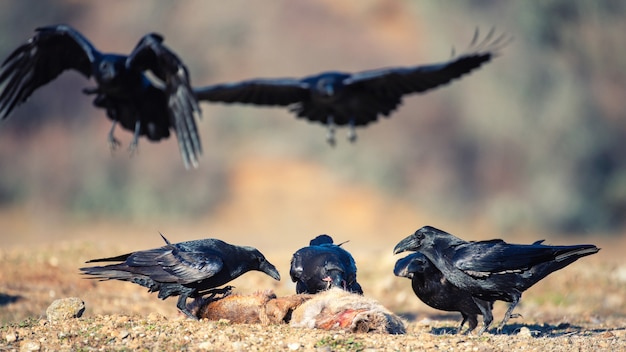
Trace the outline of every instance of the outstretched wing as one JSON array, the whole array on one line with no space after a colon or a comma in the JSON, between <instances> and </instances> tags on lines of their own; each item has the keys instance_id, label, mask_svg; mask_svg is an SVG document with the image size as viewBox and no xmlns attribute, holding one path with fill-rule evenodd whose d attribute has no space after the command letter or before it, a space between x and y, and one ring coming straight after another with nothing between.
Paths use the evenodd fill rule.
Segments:
<instances>
[{"instance_id":1,"label":"outstretched wing","mask_svg":"<svg viewBox=\"0 0 626 352\"><path fill-rule=\"evenodd\" d=\"M196 115L200 116L200 109L191 86L187 68L177 55L163 45L163 37L154 32L143 37L129 56L126 63L127 68L136 70L145 71L149 70L165 84L165 90L168 97L168 103L170 118L176 132L181 153L186 168L198 166L198 156L202 154L202 147L196 124Z\"/></svg>"},{"instance_id":2,"label":"outstretched wing","mask_svg":"<svg viewBox=\"0 0 626 352\"><path fill-rule=\"evenodd\" d=\"M297 79L289 78L281 79L255 79L232 83L219 84L195 89L194 91L198 99L212 102L235 103L240 103L271 106L287 106L301 101L307 99L309 86L305 83Z\"/></svg>"},{"instance_id":3,"label":"outstretched wing","mask_svg":"<svg viewBox=\"0 0 626 352\"><path fill-rule=\"evenodd\" d=\"M0 68L0 85L5 85L0 96L0 118L6 118L15 107L25 102L36 89L50 82L66 70L76 70L88 78L92 75L92 65L101 55L85 37L72 27L65 25L54 25L36 29L36 34L25 43L20 46L7 57Z\"/></svg>"},{"instance_id":4,"label":"outstretched wing","mask_svg":"<svg viewBox=\"0 0 626 352\"><path fill-rule=\"evenodd\" d=\"M354 86L372 92L381 97L398 98L405 94L420 93L448 83L466 74L488 62L496 55L498 50L508 43L509 38L503 35L494 38L494 32L492 29L482 41L478 42L478 30L467 53L446 62L434 64L411 67L388 68L359 72L346 79L343 84Z\"/></svg>"}]
</instances>

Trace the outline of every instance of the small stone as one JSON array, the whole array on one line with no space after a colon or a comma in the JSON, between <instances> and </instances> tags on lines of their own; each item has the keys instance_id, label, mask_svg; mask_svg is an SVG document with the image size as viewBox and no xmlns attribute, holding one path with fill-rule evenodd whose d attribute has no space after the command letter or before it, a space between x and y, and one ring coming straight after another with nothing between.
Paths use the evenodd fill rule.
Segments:
<instances>
[{"instance_id":1,"label":"small stone","mask_svg":"<svg viewBox=\"0 0 626 352\"><path fill-rule=\"evenodd\" d=\"M130 332L128 330L124 329L120 331L119 332L117 336L120 340L123 339L127 338L130 334Z\"/></svg>"},{"instance_id":2,"label":"small stone","mask_svg":"<svg viewBox=\"0 0 626 352\"><path fill-rule=\"evenodd\" d=\"M42 348L41 347L39 343L31 340L24 340L20 345L20 352L25 352L38 351Z\"/></svg>"},{"instance_id":3,"label":"small stone","mask_svg":"<svg viewBox=\"0 0 626 352\"><path fill-rule=\"evenodd\" d=\"M168 319L163 315L158 313L152 312L148 314L147 319L147 320L152 321L165 321Z\"/></svg>"},{"instance_id":4,"label":"small stone","mask_svg":"<svg viewBox=\"0 0 626 352\"><path fill-rule=\"evenodd\" d=\"M76 318L81 317L85 309L85 304L80 298L74 297L69 298L57 299L47 308L46 313L47 319L50 321L66 320L72 318Z\"/></svg>"},{"instance_id":5,"label":"small stone","mask_svg":"<svg viewBox=\"0 0 626 352\"><path fill-rule=\"evenodd\" d=\"M5 336L7 343L11 343L16 341L17 339L17 334L12 332L11 333L7 333Z\"/></svg>"},{"instance_id":6,"label":"small stone","mask_svg":"<svg viewBox=\"0 0 626 352\"><path fill-rule=\"evenodd\" d=\"M213 349L212 343L208 341L204 341L206 342L203 342L198 345L198 349L203 350L209 350Z\"/></svg>"},{"instance_id":7,"label":"small stone","mask_svg":"<svg viewBox=\"0 0 626 352\"><path fill-rule=\"evenodd\" d=\"M518 333L517 336L524 337L532 337L532 333L528 327L522 327Z\"/></svg>"},{"instance_id":8,"label":"small stone","mask_svg":"<svg viewBox=\"0 0 626 352\"><path fill-rule=\"evenodd\" d=\"M301 343L289 343L287 346L289 350L290 350L294 351L299 349L301 345L299 344Z\"/></svg>"}]
</instances>

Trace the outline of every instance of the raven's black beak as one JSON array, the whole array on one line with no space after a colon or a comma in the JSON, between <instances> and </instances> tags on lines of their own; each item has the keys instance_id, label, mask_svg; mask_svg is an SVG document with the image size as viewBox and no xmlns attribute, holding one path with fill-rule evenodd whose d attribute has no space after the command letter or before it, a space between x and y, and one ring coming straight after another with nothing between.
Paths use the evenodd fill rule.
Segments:
<instances>
[{"instance_id":1,"label":"raven's black beak","mask_svg":"<svg viewBox=\"0 0 626 352\"><path fill-rule=\"evenodd\" d=\"M278 281L280 281L280 274L274 265L268 262L269 261L263 261L260 266L260 270L268 275Z\"/></svg>"},{"instance_id":2,"label":"raven's black beak","mask_svg":"<svg viewBox=\"0 0 626 352\"><path fill-rule=\"evenodd\" d=\"M411 279L412 279L413 274L408 271L409 263L407 263L407 259L409 258L405 257L397 261L394 267L394 275L400 277L405 277Z\"/></svg>"},{"instance_id":3,"label":"raven's black beak","mask_svg":"<svg viewBox=\"0 0 626 352\"><path fill-rule=\"evenodd\" d=\"M344 290L346 290L347 287L346 282L343 277L343 273L342 273L338 271L333 271L328 275L331 279L331 286L340 288Z\"/></svg>"},{"instance_id":4,"label":"raven's black beak","mask_svg":"<svg viewBox=\"0 0 626 352\"><path fill-rule=\"evenodd\" d=\"M414 234L410 235L399 242L394 248L394 249L393 253L396 254L401 253L407 251L413 251L419 248L419 244Z\"/></svg>"}]
</instances>

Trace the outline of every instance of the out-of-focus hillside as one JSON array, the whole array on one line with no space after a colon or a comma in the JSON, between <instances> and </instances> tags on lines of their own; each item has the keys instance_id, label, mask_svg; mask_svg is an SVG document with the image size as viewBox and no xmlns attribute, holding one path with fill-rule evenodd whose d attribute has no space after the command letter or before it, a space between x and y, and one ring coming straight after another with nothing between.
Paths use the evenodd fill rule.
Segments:
<instances>
[{"instance_id":1,"label":"out-of-focus hillside","mask_svg":"<svg viewBox=\"0 0 626 352\"><path fill-rule=\"evenodd\" d=\"M153 30L165 34L166 42L187 64L195 86L260 77L304 76L329 69L355 71L388 66L412 65L448 60L452 46L458 53L467 47L477 26L485 33L492 27L515 38L496 60L451 85L422 95L408 97L393 116L358 131L359 141L351 146L340 129L337 148L327 146L324 127L299 121L283 109L202 104L204 118L199 124L205 150L199 170L185 171L174 139L157 144L140 139L139 154L131 158L125 151L132 134L119 128L116 133L125 145L112 156L105 141L110 122L80 90L94 84L75 73L67 73L39 91L0 126L0 218L6 243L24 243L25 239L59 240L74 225L113 223L147 231L137 236L152 238L159 229L182 241L207 234L228 238L240 237L257 245L267 233L304 245L314 235L326 231L341 239L402 237L426 223L452 231L466 229L467 238L502 237L517 233L623 233L626 216L626 105L626 48L622 35L626 29L626 5L619 1L467 2L463 4L389 1L281 1L267 2L231 1L67 2L10 1L0 3L0 58L29 38L37 26L65 22L77 27L102 51L129 52L143 34Z\"/></svg>"}]
</instances>

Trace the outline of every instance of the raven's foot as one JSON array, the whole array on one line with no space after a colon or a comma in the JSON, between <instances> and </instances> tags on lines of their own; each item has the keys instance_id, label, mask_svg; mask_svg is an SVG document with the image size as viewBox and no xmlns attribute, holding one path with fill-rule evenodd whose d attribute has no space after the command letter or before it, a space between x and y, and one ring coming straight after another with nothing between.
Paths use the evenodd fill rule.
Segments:
<instances>
[{"instance_id":1,"label":"raven's foot","mask_svg":"<svg viewBox=\"0 0 626 352\"><path fill-rule=\"evenodd\" d=\"M113 154L117 148L121 146L121 142L112 134L114 133L109 133L108 136L107 140L111 153Z\"/></svg>"},{"instance_id":2,"label":"raven's foot","mask_svg":"<svg viewBox=\"0 0 626 352\"><path fill-rule=\"evenodd\" d=\"M349 142L354 143L357 141L357 136L355 126L353 121L350 121L349 129L347 139L348 137Z\"/></svg>"},{"instance_id":3,"label":"raven's foot","mask_svg":"<svg viewBox=\"0 0 626 352\"><path fill-rule=\"evenodd\" d=\"M334 147L336 143L335 134L335 129L334 118L330 115L327 119L327 128L328 130L327 135L327 139L326 137L328 144L332 147Z\"/></svg>"},{"instance_id":4,"label":"raven's foot","mask_svg":"<svg viewBox=\"0 0 626 352\"><path fill-rule=\"evenodd\" d=\"M207 290L204 294L208 294L209 296L210 297L205 297L205 299L210 300L214 300L216 295L221 295L220 299L230 295L235 287L230 285L228 285L222 288L219 288Z\"/></svg>"},{"instance_id":5,"label":"raven's foot","mask_svg":"<svg viewBox=\"0 0 626 352\"><path fill-rule=\"evenodd\" d=\"M130 154L131 157L136 153L138 152L138 142L141 128L141 124L139 120L135 124L135 128L132 140L129 146L128 150Z\"/></svg>"},{"instance_id":6,"label":"raven's foot","mask_svg":"<svg viewBox=\"0 0 626 352\"><path fill-rule=\"evenodd\" d=\"M199 318L186 308L184 309L179 309L179 311L183 313L186 316L191 319L195 320L199 320Z\"/></svg>"},{"instance_id":7,"label":"raven's foot","mask_svg":"<svg viewBox=\"0 0 626 352\"><path fill-rule=\"evenodd\" d=\"M523 318L522 314L516 313L515 314L511 314L507 316L506 315L504 320L498 325L497 330L496 330L498 334L501 334L504 327L506 323L510 319L519 318Z\"/></svg>"},{"instance_id":8,"label":"raven's foot","mask_svg":"<svg viewBox=\"0 0 626 352\"><path fill-rule=\"evenodd\" d=\"M129 153L131 157L138 153L138 141L134 139L133 139L129 145L128 150Z\"/></svg>"},{"instance_id":9,"label":"raven's foot","mask_svg":"<svg viewBox=\"0 0 626 352\"><path fill-rule=\"evenodd\" d=\"M112 154L120 145L121 147L121 142L117 139L115 138L114 133L115 128L118 121L114 121L108 134L107 140Z\"/></svg>"}]
</instances>

